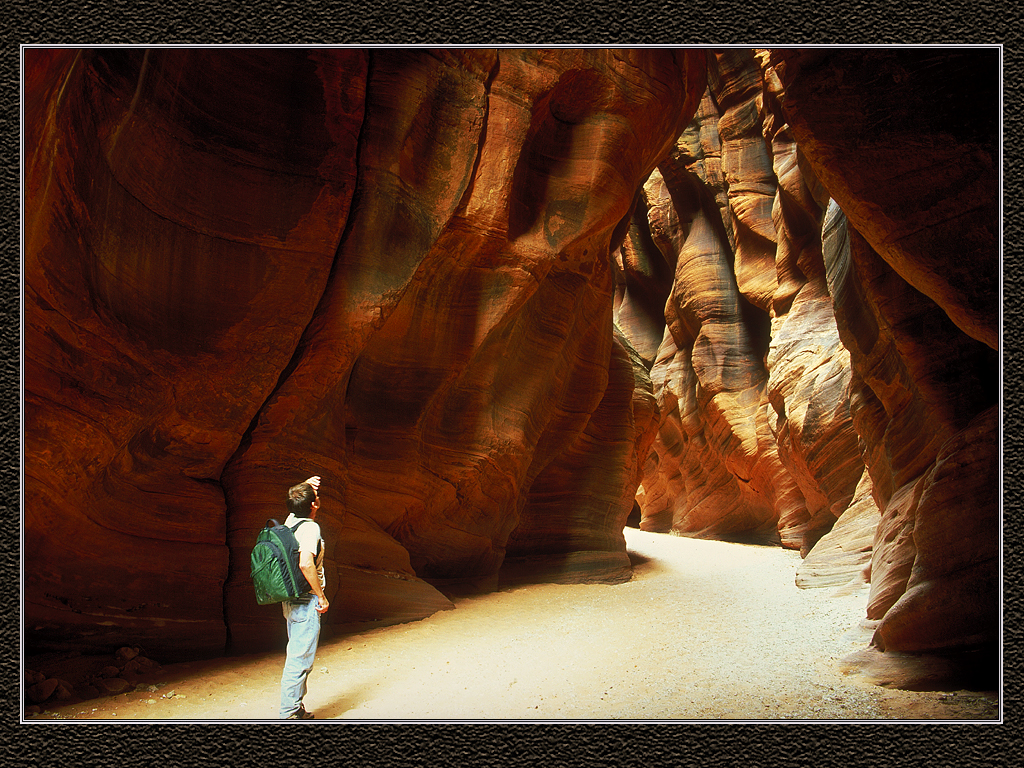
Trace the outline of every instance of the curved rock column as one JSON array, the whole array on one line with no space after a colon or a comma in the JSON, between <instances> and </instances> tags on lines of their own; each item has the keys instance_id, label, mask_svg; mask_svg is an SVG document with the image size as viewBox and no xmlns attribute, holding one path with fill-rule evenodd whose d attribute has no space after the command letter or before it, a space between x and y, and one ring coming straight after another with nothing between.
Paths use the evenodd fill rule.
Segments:
<instances>
[{"instance_id":1,"label":"curved rock column","mask_svg":"<svg viewBox=\"0 0 1024 768\"><path fill-rule=\"evenodd\" d=\"M823 205L827 205L828 196L804 159L776 99L766 91L762 110L764 139L769 143L777 186L772 212L777 244L775 267L777 289L771 300L771 340L765 362L769 373L766 414L772 437L786 472L777 476L780 497L794 502L780 508L779 532L784 544L799 548L805 559L818 541L850 507L864 468L849 407L850 357L840 339L826 279L822 250ZM799 493L789 489L794 484Z\"/></svg>"},{"instance_id":2,"label":"curved rock column","mask_svg":"<svg viewBox=\"0 0 1024 768\"><path fill-rule=\"evenodd\" d=\"M752 51L733 50L717 53L709 67L709 89L694 121L645 187L646 218L638 216L620 255L618 319L639 349L652 349L658 328L651 307L664 302L664 335L650 371L661 414L655 449L648 461L640 494L641 527L696 536L773 539L806 553L851 502L862 468L847 401L848 357L839 340L824 275L820 236L821 204L811 191L820 189L813 176L807 181L785 121L764 103L760 69ZM675 268L672 285L665 298L652 283L665 264Z\"/></svg>"},{"instance_id":3,"label":"curved rock column","mask_svg":"<svg viewBox=\"0 0 1024 768\"><path fill-rule=\"evenodd\" d=\"M745 327L741 306L743 301L731 269L731 251L715 190L724 191L724 185L710 186L718 173L717 111L710 96L705 95L693 124L682 135L674 152L644 186L649 233L633 236L637 242L647 241L661 253L646 257L649 262L665 261L675 272L664 310L665 331L651 368L651 378L662 419L652 458L647 464L640 501L643 513L640 526L648 530L671 530L704 537L745 535L764 526L774 532L774 514L769 502L750 487L752 469L758 457L754 415L762 393L765 373Z\"/></svg>"}]
</instances>

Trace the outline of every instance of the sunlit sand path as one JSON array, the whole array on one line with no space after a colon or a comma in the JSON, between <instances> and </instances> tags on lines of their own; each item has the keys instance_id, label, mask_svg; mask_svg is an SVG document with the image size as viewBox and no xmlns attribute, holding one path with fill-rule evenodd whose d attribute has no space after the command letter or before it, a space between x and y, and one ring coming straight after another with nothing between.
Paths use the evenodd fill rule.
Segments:
<instances>
[{"instance_id":1,"label":"sunlit sand path","mask_svg":"<svg viewBox=\"0 0 1024 768\"><path fill-rule=\"evenodd\" d=\"M458 608L412 623L336 638L321 645L304 704L318 718L368 721L609 720L975 719L996 717L995 703L978 694L917 693L879 688L844 673L839 659L865 646L871 634L862 625L866 591L804 590L794 586L799 554L779 548L690 539L626 529L627 548L636 566L633 580L619 585L535 585L455 601ZM262 655L164 667L162 693L134 693L61 708L61 717L123 719L255 720L275 719L282 654Z\"/></svg>"}]
</instances>

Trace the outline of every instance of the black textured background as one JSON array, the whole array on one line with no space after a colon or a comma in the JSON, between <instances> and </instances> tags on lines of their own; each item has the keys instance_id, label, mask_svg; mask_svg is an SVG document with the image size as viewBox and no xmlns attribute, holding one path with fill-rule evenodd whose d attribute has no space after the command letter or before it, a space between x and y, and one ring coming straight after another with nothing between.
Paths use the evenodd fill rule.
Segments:
<instances>
[{"instance_id":1,"label":"black textured background","mask_svg":"<svg viewBox=\"0 0 1024 768\"><path fill-rule=\"evenodd\" d=\"M1019 5L1009 2L894 3L881 1L768 3L710 0L700 3L628 2L417 3L406 0L353 2L192 2L178 5L148 0L73 3L6 0L0 25L3 99L2 119L4 205L0 233L3 251L2 356L5 395L0 402L2 506L7 535L0 537L4 579L0 599L4 613L1 766L227 766L288 764L295 766L572 766L806 765L923 766L1004 765L1017 753L1019 708L1020 525L1021 393L1021 118L1020 114L1021 24ZM20 45L25 44L407 44L638 45L935 44L996 43L1004 45L1005 188L1004 253L1004 478L1005 683L1003 724L974 725L562 723L414 724L307 723L298 725L108 724L50 721L20 722L20 550L13 532L20 515L20 168Z\"/></svg>"}]
</instances>

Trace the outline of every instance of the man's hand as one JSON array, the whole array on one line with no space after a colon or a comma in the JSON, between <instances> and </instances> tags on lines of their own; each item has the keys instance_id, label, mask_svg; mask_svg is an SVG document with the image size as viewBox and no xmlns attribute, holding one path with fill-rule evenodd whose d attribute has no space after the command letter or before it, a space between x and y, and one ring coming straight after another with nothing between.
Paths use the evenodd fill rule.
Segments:
<instances>
[{"instance_id":1,"label":"man's hand","mask_svg":"<svg viewBox=\"0 0 1024 768\"><path fill-rule=\"evenodd\" d=\"M326 613L329 607L329 603L325 596L320 598L318 595L318 602L317 611L320 615Z\"/></svg>"},{"instance_id":2,"label":"man's hand","mask_svg":"<svg viewBox=\"0 0 1024 768\"><path fill-rule=\"evenodd\" d=\"M314 476L309 478L304 482L311 485L318 493L321 482L321 476Z\"/></svg>"}]
</instances>

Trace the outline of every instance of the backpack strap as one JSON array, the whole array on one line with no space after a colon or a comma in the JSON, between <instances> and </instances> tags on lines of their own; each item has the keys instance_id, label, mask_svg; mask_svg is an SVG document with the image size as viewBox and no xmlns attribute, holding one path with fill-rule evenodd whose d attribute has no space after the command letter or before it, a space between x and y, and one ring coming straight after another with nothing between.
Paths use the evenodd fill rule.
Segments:
<instances>
[{"instance_id":1,"label":"backpack strap","mask_svg":"<svg viewBox=\"0 0 1024 768\"><path fill-rule=\"evenodd\" d=\"M314 563L319 558L321 553L322 547L322 537L318 538L316 550L314 556ZM305 522L310 522L309 518L302 518L294 525L289 529L294 533L301 524Z\"/></svg>"}]
</instances>

